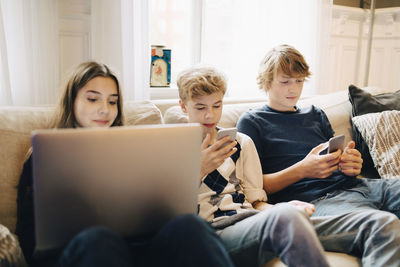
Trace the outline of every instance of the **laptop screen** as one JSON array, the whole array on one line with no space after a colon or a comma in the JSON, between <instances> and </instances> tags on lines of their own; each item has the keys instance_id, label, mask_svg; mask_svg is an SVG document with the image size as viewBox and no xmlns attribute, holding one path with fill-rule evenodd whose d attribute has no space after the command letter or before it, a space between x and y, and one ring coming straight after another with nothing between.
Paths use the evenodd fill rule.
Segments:
<instances>
[{"instance_id":1,"label":"laptop screen","mask_svg":"<svg viewBox=\"0 0 400 267\"><path fill-rule=\"evenodd\" d=\"M64 245L77 233L87 227L95 225L102 225L110 228L125 236L138 236L151 234L156 231L168 220L177 215L197 212L197 197L200 180L200 165L201 129L198 124L176 124L127 127L43 130L32 133L35 219L37 250L53 249Z\"/></svg>"}]
</instances>

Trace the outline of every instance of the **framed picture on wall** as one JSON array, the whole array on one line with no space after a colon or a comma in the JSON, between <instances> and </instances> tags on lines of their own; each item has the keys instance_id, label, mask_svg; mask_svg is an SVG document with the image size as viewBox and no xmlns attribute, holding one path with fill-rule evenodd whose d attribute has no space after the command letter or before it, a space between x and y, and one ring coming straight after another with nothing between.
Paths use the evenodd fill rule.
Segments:
<instances>
[{"instance_id":1,"label":"framed picture on wall","mask_svg":"<svg viewBox=\"0 0 400 267\"><path fill-rule=\"evenodd\" d=\"M171 78L171 49L165 49L164 46L152 46L151 53L151 60L150 83L150 87L169 87Z\"/></svg>"}]
</instances>

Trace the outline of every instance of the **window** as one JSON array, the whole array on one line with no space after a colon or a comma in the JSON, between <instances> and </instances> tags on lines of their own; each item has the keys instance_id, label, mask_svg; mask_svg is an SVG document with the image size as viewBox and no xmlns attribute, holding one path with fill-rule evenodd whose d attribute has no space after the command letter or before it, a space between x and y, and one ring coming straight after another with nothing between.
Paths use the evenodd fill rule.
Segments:
<instances>
[{"instance_id":1,"label":"window","mask_svg":"<svg viewBox=\"0 0 400 267\"><path fill-rule=\"evenodd\" d=\"M303 88L306 93L314 93L317 81L314 77L318 75L319 57L321 46L319 47L321 26L319 14L323 5L329 5L329 1L268 0L251 0L247 1L237 0L191 0L152 0L151 38L152 44L163 44L172 50L172 87L174 87L177 73L183 69L197 63L214 66L228 75L228 87L227 96L236 97L253 97L264 96L264 92L259 90L256 81L259 63L266 52L274 46L285 43L295 46L305 57L311 68L313 75Z\"/></svg>"},{"instance_id":2,"label":"window","mask_svg":"<svg viewBox=\"0 0 400 267\"><path fill-rule=\"evenodd\" d=\"M171 89L167 96L175 95L176 87L176 76L180 71L193 65L199 62L200 27L201 15L201 1L195 0L152 0L151 9L151 45L162 45L171 50ZM167 91L169 89L160 88L158 92Z\"/></svg>"}]
</instances>

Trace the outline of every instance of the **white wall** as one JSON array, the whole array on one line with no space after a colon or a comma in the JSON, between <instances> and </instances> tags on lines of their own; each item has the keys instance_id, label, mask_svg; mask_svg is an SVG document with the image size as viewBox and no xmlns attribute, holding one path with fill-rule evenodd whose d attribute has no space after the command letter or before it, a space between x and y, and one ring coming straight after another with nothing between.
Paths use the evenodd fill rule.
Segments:
<instances>
[{"instance_id":1,"label":"white wall","mask_svg":"<svg viewBox=\"0 0 400 267\"><path fill-rule=\"evenodd\" d=\"M360 86L364 86L365 69L367 54L367 39L368 35L370 14L369 10L340 6L334 6L332 29L331 34L329 59L327 61L330 65L330 87L328 91L343 90L347 88L350 83ZM380 87L392 90L400 90L400 7L392 8L377 9L375 13L369 75L368 85Z\"/></svg>"},{"instance_id":2,"label":"white wall","mask_svg":"<svg viewBox=\"0 0 400 267\"><path fill-rule=\"evenodd\" d=\"M340 6L334 6L329 58L326 59L326 67L330 69L329 82L329 88L324 88L320 91L326 93L338 90L346 90L351 83L363 87L365 61L366 57L366 48L369 20L369 10ZM368 85L395 90L400 90L400 7L394 8L376 9L371 56L369 78ZM92 51L93 32L91 23L95 23L91 17L92 11L91 0L59 0L59 17L60 77L64 78L67 71L81 62L91 59L96 51Z\"/></svg>"},{"instance_id":3,"label":"white wall","mask_svg":"<svg viewBox=\"0 0 400 267\"><path fill-rule=\"evenodd\" d=\"M59 0L59 65L60 75L62 82L66 77L67 73L75 66L82 62L90 59L92 55L91 50L91 42L92 38L91 31L91 15L90 0Z\"/></svg>"}]
</instances>

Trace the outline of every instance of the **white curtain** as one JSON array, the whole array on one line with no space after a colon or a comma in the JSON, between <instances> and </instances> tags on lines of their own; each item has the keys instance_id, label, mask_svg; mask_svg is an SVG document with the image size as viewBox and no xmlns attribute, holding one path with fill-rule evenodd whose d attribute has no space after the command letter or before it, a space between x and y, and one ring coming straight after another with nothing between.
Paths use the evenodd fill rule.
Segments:
<instances>
[{"instance_id":1,"label":"white curtain","mask_svg":"<svg viewBox=\"0 0 400 267\"><path fill-rule=\"evenodd\" d=\"M202 62L213 65L225 71L229 78L228 85L228 95L235 97L247 97L264 95L264 92L259 91L256 82L259 63L266 52L276 45L286 43L294 46L302 53L309 64L313 74L310 80L304 85L304 94L313 94L323 91L324 71L323 59L326 55L329 48L330 19L332 0L309 0L305 1L291 0L250 0L246 1L238 0L204 0L204 18L202 36Z\"/></svg>"},{"instance_id":2,"label":"white curtain","mask_svg":"<svg viewBox=\"0 0 400 267\"><path fill-rule=\"evenodd\" d=\"M305 94L324 92L326 78L329 68L325 62L328 53L332 0L310 0L304 1L288 0L203 0L203 9L201 51L201 62L213 65L226 72L229 78L229 87L228 96L247 97L265 94L257 89L256 78L259 63L264 54L275 45L283 43L292 44L302 52L311 67L313 74L309 82L305 84ZM58 2L67 0L0 0L0 105L43 105L57 103L59 80L58 21ZM150 51L150 4L148 0L84 0L90 2L90 58L110 65L119 75L125 100L136 100L149 99Z\"/></svg>"},{"instance_id":3,"label":"white curtain","mask_svg":"<svg viewBox=\"0 0 400 267\"><path fill-rule=\"evenodd\" d=\"M60 78L59 61L59 35L58 22L59 18L58 3L65 0L0 0L0 105L53 105L57 103L59 95ZM125 100L139 100L148 99L150 94L149 85L150 61L149 22L149 4L147 0L88 0L91 6L90 37L90 58L107 64L115 70L120 80Z\"/></svg>"},{"instance_id":4,"label":"white curtain","mask_svg":"<svg viewBox=\"0 0 400 267\"><path fill-rule=\"evenodd\" d=\"M109 65L116 71L120 81L124 96L124 100L140 100L149 99L150 93L149 86L150 64L150 55L149 26L150 12L149 8L150 4L147 0L91 0L91 6L92 10L91 14L92 50L92 58Z\"/></svg>"},{"instance_id":5,"label":"white curtain","mask_svg":"<svg viewBox=\"0 0 400 267\"><path fill-rule=\"evenodd\" d=\"M0 0L0 58L1 62L0 67L0 105L46 105L54 103L57 96L58 77L58 33L57 16L58 12L57 1L51 0L39 0L35 1L17 0Z\"/></svg>"}]
</instances>

